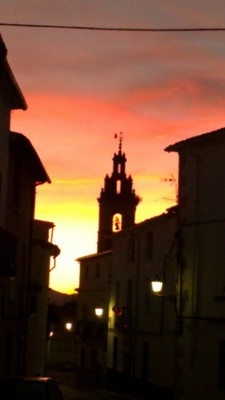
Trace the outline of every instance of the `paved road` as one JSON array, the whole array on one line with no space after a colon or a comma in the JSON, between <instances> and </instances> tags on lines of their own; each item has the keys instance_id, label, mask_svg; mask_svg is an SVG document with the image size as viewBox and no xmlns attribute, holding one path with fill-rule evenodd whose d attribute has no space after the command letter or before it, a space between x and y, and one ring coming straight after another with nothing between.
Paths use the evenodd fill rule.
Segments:
<instances>
[{"instance_id":1,"label":"paved road","mask_svg":"<svg viewBox=\"0 0 225 400\"><path fill-rule=\"evenodd\" d=\"M95 400L97 399L96 392L92 390L78 389L64 385L60 385L60 388L64 397L64 400Z\"/></svg>"},{"instance_id":2,"label":"paved road","mask_svg":"<svg viewBox=\"0 0 225 400\"><path fill-rule=\"evenodd\" d=\"M132 399L127 396L120 395L116 393L104 391L105 390L92 389L83 389L73 388L68 386L62 385L60 385L60 387L64 397L64 400L128 400Z\"/></svg>"},{"instance_id":3,"label":"paved road","mask_svg":"<svg viewBox=\"0 0 225 400\"><path fill-rule=\"evenodd\" d=\"M49 371L48 375L54 378L58 384L61 390L65 400L132 400L127 396L120 395L117 393L109 392L104 390L88 388L80 387L76 387L74 372L50 371ZM134 400L136 399L131 399Z\"/></svg>"}]
</instances>

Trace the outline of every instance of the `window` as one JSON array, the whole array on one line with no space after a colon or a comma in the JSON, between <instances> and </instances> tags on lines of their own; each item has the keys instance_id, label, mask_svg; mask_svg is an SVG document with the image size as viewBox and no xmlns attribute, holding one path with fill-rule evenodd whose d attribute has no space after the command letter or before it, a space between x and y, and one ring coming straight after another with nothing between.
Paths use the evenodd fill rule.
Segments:
<instances>
[{"instance_id":1,"label":"window","mask_svg":"<svg viewBox=\"0 0 225 400\"><path fill-rule=\"evenodd\" d=\"M126 312L126 318L127 320L126 322L129 326L132 322L132 315L133 297L133 282L130 278L127 282L127 286L126 301L127 302L126 307L127 305Z\"/></svg>"},{"instance_id":2,"label":"window","mask_svg":"<svg viewBox=\"0 0 225 400\"><path fill-rule=\"evenodd\" d=\"M87 304L83 304L82 307L82 318L83 320L87 320L88 312L88 308Z\"/></svg>"},{"instance_id":3,"label":"window","mask_svg":"<svg viewBox=\"0 0 225 400\"><path fill-rule=\"evenodd\" d=\"M84 280L88 281L86 280L88 280L89 270L89 265L88 264L84 264L83 268L84 274Z\"/></svg>"},{"instance_id":4,"label":"window","mask_svg":"<svg viewBox=\"0 0 225 400\"><path fill-rule=\"evenodd\" d=\"M100 263L99 262L95 264L95 278L98 279L100 278Z\"/></svg>"},{"instance_id":5,"label":"window","mask_svg":"<svg viewBox=\"0 0 225 400\"><path fill-rule=\"evenodd\" d=\"M149 343L144 341L142 345L142 380L145 382L147 382L148 378L149 360Z\"/></svg>"},{"instance_id":6,"label":"window","mask_svg":"<svg viewBox=\"0 0 225 400\"><path fill-rule=\"evenodd\" d=\"M219 344L219 389L225 389L225 340L221 340Z\"/></svg>"},{"instance_id":7,"label":"window","mask_svg":"<svg viewBox=\"0 0 225 400\"><path fill-rule=\"evenodd\" d=\"M112 278L112 264L111 260L109 260L108 265L108 281L110 282Z\"/></svg>"},{"instance_id":8,"label":"window","mask_svg":"<svg viewBox=\"0 0 225 400\"><path fill-rule=\"evenodd\" d=\"M14 166L13 177L13 181L12 196L13 206L15 209L19 209L20 205L21 197L21 166L18 160L16 160Z\"/></svg>"},{"instance_id":9,"label":"window","mask_svg":"<svg viewBox=\"0 0 225 400\"><path fill-rule=\"evenodd\" d=\"M17 246L17 238L0 228L0 266L1 274L11 276L15 274L15 265Z\"/></svg>"},{"instance_id":10,"label":"window","mask_svg":"<svg viewBox=\"0 0 225 400\"><path fill-rule=\"evenodd\" d=\"M115 336L113 339L113 370L115 371L117 370L118 358L118 337Z\"/></svg>"},{"instance_id":11,"label":"window","mask_svg":"<svg viewBox=\"0 0 225 400\"><path fill-rule=\"evenodd\" d=\"M33 286L31 286L29 292L29 302L28 306L29 308L29 312L32 316L33 315L37 313L37 292Z\"/></svg>"},{"instance_id":12,"label":"window","mask_svg":"<svg viewBox=\"0 0 225 400\"><path fill-rule=\"evenodd\" d=\"M135 239L134 237L130 237L128 240L128 261L130 262L134 262L135 260Z\"/></svg>"},{"instance_id":13,"label":"window","mask_svg":"<svg viewBox=\"0 0 225 400\"><path fill-rule=\"evenodd\" d=\"M116 192L117 194L121 193L121 180L117 180L116 183Z\"/></svg>"},{"instance_id":14,"label":"window","mask_svg":"<svg viewBox=\"0 0 225 400\"><path fill-rule=\"evenodd\" d=\"M148 232L145 237L145 256L146 260L153 260L153 232Z\"/></svg>"},{"instance_id":15,"label":"window","mask_svg":"<svg viewBox=\"0 0 225 400\"><path fill-rule=\"evenodd\" d=\"M8 333L5 338L4 348L5 352L4 363L4 374L6 375L10 375L12 367L13 353L13 337L11 333Z\"/></svg>"},{"instance_id":16,"label":"window","mask_svg":"<svg viewBox=\"0 0 225 400\"><path fill-rule=\"evenodd\" d=\"M120 282L118 281L116 281L115 286L115 299L116 305L119 305L120 301Z\"/></svg>"},{"instance_id":17,"label":"window","mask_svg":"<svg viewBox=\"0 0 225 400\"><path fill-rule=\"evenodd\" d=\"M117 232L121 230L122 228L122 215L118 213L114 215L113 218L113 223L112 230L113 232Z\"/></svg>"},{"instance_id":18,"label":"window","mask_svg":"<svg viewBox=\"0 0 225 400\"><path fill-rule=\"evenodd\" d=\"M132 307L133 289L133 282L130 278L127 282L127 305L128 309L130 309L131 311Z\"/></svg>"},{"instance_id":19,"label":"window","mask_svg":"<svg viewBox=\"0 0 225 400\"><path fill-rule=\"evenodd\" d=\"M0 285L0 325L3 319L4 314L5 298L4 291L1 287Z\"/></svg>"},{"instance_id":20,"label":"window","mask_svg":"<svg viewBox=\"0 0 225 400\"><path fill-rule=\"evenodd\" d=\"M148 314L150 311L150 297L151 299L150 292L150 279L151 278L147 277L146 276L145 281L144 293L144 297L143 301L144 299L143 312L144 310L145 314Z\"/></svg>"},{"instance_id":21,"label":"window","mask_svg":"<svg viewBox=\"0 0 225 400\"><path fill-rule=\"evenodd\" d=\"M83 366L85 365L85 349L86 348L82 347L80 353L80 365Z\"/></svg>"},{"instance_id":22,"label":"window","mask_svg":"<svg viewBox=\"0 0 225 400\"><path fill-rule=\"evenodd\" d=\"M92 349L91 354L91 367L95 368L97 365L97 351L96 349Z\"/></svg>"},{"instance_id":23,"label":"window","mask_svg":"<svg viewBox=\"0 0 225 400\"><path fill-rule=\"evenodd\" d=\"M127 351L129 352L123 352L122 357L123 357L122 361L123 365L123 372L126 374L130 375L131 373L132 361L132 357L131 350Z\"/></svg>"},{"instance_id":24,"label":"window","mask_svg":"<svg viewBox=\"0 0 225 400\"><path fill-rule=\"evenodd\" d=\"M0 195L1 197L2 183L2 175L0 172Z\"/></svg>"}]
</instances>

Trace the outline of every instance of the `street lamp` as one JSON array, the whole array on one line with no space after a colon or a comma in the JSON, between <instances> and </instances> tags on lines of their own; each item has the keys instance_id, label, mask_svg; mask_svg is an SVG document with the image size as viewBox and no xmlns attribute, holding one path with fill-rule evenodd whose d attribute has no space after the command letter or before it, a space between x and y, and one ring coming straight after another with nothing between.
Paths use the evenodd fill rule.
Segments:
<instances>
[{"instance_id":1,"label":"street lamp","mask_svg":"<svg viewBox=\"0 0 225 400\"><path fill-rule=\"evenodd\" d=\"M161 280L157 274L156 276L151 282L151 286L152 290L155 295L160 296L166 298L170 299L168 300L176 301L177 297L177 295L175 294L171 294L173 295L164 292L163 288L164 284L164 282L162 279Z\"/></svg>"},{"instance_id":2,"label":"street lamp","mask_svg":"<svg viewBox=\"0 0 225 400\"><path fill-rule=\"evenodd\" d=\"M151 281L151 286L152 290L155 294L159 294L162 293L163 285L163 281L160 279L158 275Z\"/></svg>"},{"instance_id":3,"label":"street lamp","mask_svg":"<svg viewBox=\"0 0 225 400\"><path fill-rule=\"evenodd\" d=\"M66 330L71 331L73 327L73 324L71 322L67 322L65 325Z\"/></svg>"},{"instance_id":4,"label":"street lamp","mask_svg":"<svg viewBox=\"0 0 225 400\"><path fill-rule=\"evenodd\" d=\"M103 311L104 311L102 307L96 307L95 310L95 314L97 317L101 317L103 315Z\"/></svg>"}]
</instances>

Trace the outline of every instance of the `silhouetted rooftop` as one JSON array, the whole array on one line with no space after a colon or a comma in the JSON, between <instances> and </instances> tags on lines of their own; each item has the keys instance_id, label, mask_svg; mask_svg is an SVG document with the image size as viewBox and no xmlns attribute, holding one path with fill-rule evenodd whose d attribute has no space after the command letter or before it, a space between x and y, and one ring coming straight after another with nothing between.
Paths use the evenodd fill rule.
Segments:
<instances>
[{"instance_id":1,"label":"silhouetted rooftop","mask_svg":"<svg viewBox=\"0 0 225 400\"><path fill-rule=\"evenodd\" d=\"M81 261L90 259L103 256L109 254L113 253L112 252L112 250L108 250L100 252L87 255L83 256L80 257L75 260L79 262L80 261Z\"/></svg>"},{"instance_id":2,"label":"silhouetted rooftop","mask_svg":"<svg viewBox=\"0 0 225 400\"><path fill-rule=\"evenodd\" d=\"M36 185L42 184L46 182L51 183L51 181L37 153L28 138L23 135L24 134L14 132L10 132L10 144L11 150L21 152L24 161L28 163L31 173L33 174Z\"/></svg>"},{"instance_id":3,"label":"silhouetted rooftop","mask_svg":"<svg viewBox=\"0 0 225 400\"><path fill-rule=\"evenodd\" d=\"M175 151L173 152L178 152L184 148L190 145L201 144L202 142L211 141L217 140L221 138L225 139L225 129L224 127L217 130L206 133L196 136L183 140L167 147L163 150L170 152Z\"/></svg>"},{"instance_id":4,"label":"silhouetted rooftop","mask_svg":"<svg viewBox=\"0 0 225 400\"><path fill-rule=\"evenodd\" d=\"M27 110L27 105L25 99L18 85L6 58L7 54L7 50L4 42L0 34L0 76L1 90L1 94L6 96L8 104L10 109L20 109Z\"/></svg>"}]
</instances>

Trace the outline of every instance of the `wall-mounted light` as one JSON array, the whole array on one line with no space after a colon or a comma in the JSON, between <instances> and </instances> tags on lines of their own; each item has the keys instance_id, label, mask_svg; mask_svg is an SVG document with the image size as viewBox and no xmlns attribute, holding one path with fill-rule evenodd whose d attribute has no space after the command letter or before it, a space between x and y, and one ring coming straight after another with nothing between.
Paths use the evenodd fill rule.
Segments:
<instances>
[{"instance_id":1,"label":"wall-mounted light","mask_svg":"<svg viewBox=\"0 0 225 400\"><path fill-rule=\"evenodd\" d=\"M151 281L151 286L152 290L155 294L159 294L162 293L163 285L163 281L160 279L158 275Z\"/></svg>"},{"instance_id":2,"label":"wall-mounted light","mask_svg":"<svg viewBox=\"0 0 225 400\"><path fill-rule=\"evenodd\" d=\"M164 287L164 283L162 279L161 280L157 274L156 276L151 282L151 287L154 294L158 296L169 298L171 300L176 301L177 296L173 294L174 295L169 294L164 292L163 287Z\"/></svg>"},{"instance_id":3,"label":"wall-mounted light","mask_svg":"<svg viewBox=\"0 0 225 400\"><path fill-rule=\"evenodd\" d=\"M71 322L67 322L65 325L66 330L71 331L73 327L73 324Z\"/></svg>"},{"instance_id":4,"label":"wall-mounted light","mask_svg":"<svg viewBox=\"0 0 225 400\"><path fill-rule=\"evenodd\" d=\"M103 315L103 311L104 311L102 307L96 307L95 310L95 315L99 317L101 317Z\"/></svg>"}]
</instances>

